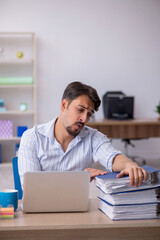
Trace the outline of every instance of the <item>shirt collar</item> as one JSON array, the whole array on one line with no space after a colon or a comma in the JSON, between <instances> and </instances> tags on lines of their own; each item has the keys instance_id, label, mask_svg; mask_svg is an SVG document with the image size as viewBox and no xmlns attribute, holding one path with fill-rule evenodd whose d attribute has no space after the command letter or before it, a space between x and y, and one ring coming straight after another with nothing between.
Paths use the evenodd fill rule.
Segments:
<instances>
[{"instance_id":1,"label":"shirt collar","mask_svg":"<svg viewBox=\"0 0 160 240\"><path fill-rule=\"evenodd\" d=\"M51 138L53 139L54 137L54 126L57 119L56 117L55 119L54 119L51 121L45 124L39 125L38 124L37 129L38 133L39 133L46 137ZM89 130L88 127L84 126L81 131L77 136L79 138L83 138L89 134Z\"/></svg>"},{"instance_id":2,"label":"shirt collar","mask_svg":"<svg viewBox=\"0 0 160 240\"><path fill-rule=\"evenodd\" d=\"M46 137L51 138L53 139L54 135L53 134L54 130L54 126L57 118L56 118L51 121L47 123L40 125L37 126L37 132L41 134Z\"/></svg>"},{"instance_id":3,"label":"shirt collar","mask_svg":"<svg viewBox=\"0 0 160 240\"><path fill-rule=\"evenodd\" d=\"M84 126L81 131L77 136L81 138L82 138L86 137L89 133L89 131L88 127Z\"/></svg>"}]
</instances>

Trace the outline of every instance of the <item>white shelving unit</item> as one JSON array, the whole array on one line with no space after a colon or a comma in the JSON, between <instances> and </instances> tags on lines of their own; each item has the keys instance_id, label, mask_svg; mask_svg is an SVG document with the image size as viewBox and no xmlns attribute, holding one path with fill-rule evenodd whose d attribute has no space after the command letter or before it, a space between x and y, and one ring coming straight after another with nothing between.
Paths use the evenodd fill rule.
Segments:
<instances>
[{"instance_id":1,"label":"white shelving unit","mask_svg":"<svg viewBox=\"0 0 160 240\"><path fill-rule=\"evenodd\" d=\"M15 146L19 143L21 138L17 136L17 126L26 126L29 128L36 124L37 120L36 99L36 84L35 61L35 34L30 32L0 32L0 99L3 99L6 110L5 112L0 112L0 120L13 120L13 138L0 138L1 150L1 159L2 163L6 162L10 162L15 155ZM20 104L24 102L27 106L27 111L20 111ZM19 52L23 53L23 57L18 57L17 54Z\"/></svg>"}]
</instances>

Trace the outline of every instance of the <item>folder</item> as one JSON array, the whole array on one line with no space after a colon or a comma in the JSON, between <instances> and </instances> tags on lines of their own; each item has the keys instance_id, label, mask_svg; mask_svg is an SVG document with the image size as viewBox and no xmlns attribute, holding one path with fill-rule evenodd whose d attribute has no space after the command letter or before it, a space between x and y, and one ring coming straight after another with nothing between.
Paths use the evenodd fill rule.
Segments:
<instances>
[{"instance_id":1,"label":"folder","mask_svg":"<svg viewBox=\"0 0 160 240\"><path fill-rule=\"evenodd\" d=\"M135 190L135 187L131 187L130 184L129 176L125 176L121 178L117 178L117 175L120 173L118 172L110 172L104 175L100 175L95 177L96 185L99 188L105 193L114 193L119 192L130 191ZM160 170L159 170L147 165L144 165L143 168L147 171L148 175L147 181L144 181L141 185L136 187L136 189L145 189L149 188L158 187L160 184Z\"/></svg>"},{"instance_id":2,"label":"folder","mask_svg":"<svg viewBox=\"0 0 160 240\"><path fill-rule=\"evenodd\" d=\"M99 209L113 220L127 220L146 219L156 219L160 218L160 203L155 203L137 204L129 204L113 205L103 200L101 200L99 205Z\"/></svg>"},{"instance_id":3,"label":"folder","mask_svg":"<svg viewBox=\"0 0 160 240\"><path fill-rule=\"evenodd\" d=\"M118 173L112 172L114 173L108 173L105 175L96 176L96 186L100 189L98 197L99 199L99 209L107 215L113 220L120 220L141 219L145 219L160 218L160 172L159 170L146 165L142 167L147 171L148 175L147 181L143 182L141 186L135 187L130 186L130 182L129 177L116 178Z\"/></svg>"},{"instance_id":4,"label":"folder","mask_svg":"<svg viewBox=\"0 0 160 240\"><path fill-rule=\"evenodd\" d=\"M109 194L107 194L102 191L100 191L98 197L103 200L113 205L130 204L136 204L153 203L160 203L160 185L159 187L144 189L138 189L126 192L120 192Z\"/></svg>"}]
</instances>

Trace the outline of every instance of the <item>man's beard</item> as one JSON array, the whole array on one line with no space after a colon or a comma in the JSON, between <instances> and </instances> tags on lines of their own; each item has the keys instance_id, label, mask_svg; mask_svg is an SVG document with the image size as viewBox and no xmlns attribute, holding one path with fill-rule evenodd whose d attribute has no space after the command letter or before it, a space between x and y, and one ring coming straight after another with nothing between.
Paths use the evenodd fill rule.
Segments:
<instances>
[{"instance_id":1,"label":"man's beard","mask_svg":"<svg viewBox=\"0 0 160 240\"><path fill-rule=\"evenodd\" d=\"M77 122L71 126L66 127L66 130L71 136L76 137L82 129L84 125L84 123L78 122ZM82 126L81 129L77 129L73 131L72 128L73 125L76 125L79 124Z\"/></svg>"}]
</instances>

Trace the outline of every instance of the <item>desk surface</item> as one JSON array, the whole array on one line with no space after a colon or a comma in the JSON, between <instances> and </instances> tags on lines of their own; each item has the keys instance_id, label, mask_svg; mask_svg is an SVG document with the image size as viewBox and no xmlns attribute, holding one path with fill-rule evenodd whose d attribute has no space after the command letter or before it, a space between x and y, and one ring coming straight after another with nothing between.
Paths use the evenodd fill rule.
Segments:
<instances>
[{"instance_id":1,"label":"desk surface","mask_svg":"<svg viewBox=\"0 0 160 240\"><path fill-rule=\"evenodd\" d=\"M142 220L120 221L114 221L110 220L107 216L98 210L98 199L90 199L90 207L88 212L78 213L50 213L26 214L21 211L20 208L15 212L15 219L6 219L0 220L0 239L63 239L67 240L76 239L86 239L97 239L95 240L108 239L146 239L144 240L153 239L159 239L160 233L160 220Z\"/></svg>"},{"instance_id":2,"label":"desk surface","mask_svg":"<svg viewBox=\"0 0 160 240\"><path fill-rule=\"evenodd\" d=\"M124 120L115 120L103 119L105 120L101 120L90 122L87 125L93 128L95 128L106 135L110 138L133 139L138 139L156 137L160 137L160 121L156 119L144 119Z\"/></svg>"}]
</instances>

